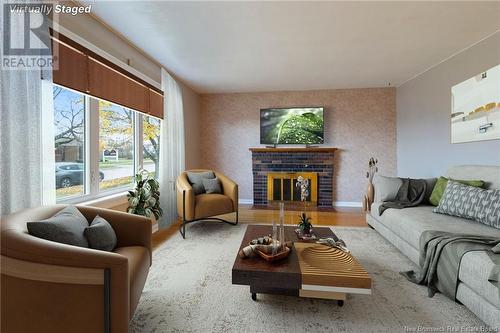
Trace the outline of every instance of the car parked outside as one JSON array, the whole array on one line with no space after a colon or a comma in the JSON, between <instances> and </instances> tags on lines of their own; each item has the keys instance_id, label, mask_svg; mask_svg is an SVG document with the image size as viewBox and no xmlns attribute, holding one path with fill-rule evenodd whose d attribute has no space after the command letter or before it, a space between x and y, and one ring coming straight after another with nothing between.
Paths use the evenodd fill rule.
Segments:
<instances>
[{"instance_id":1,"label":"car parked outside","mask_svg":"<svg viewBox=\"0 0 500 333\"><path fill-rule=\"evenodd\" d=\"M84 172L84 167L83 163L73 162L56 162L56 189L69 187L83 184ZM99 171L99 179L101 182L104 178L104 173L101 171Z\"/></svg>"}]
</instances>

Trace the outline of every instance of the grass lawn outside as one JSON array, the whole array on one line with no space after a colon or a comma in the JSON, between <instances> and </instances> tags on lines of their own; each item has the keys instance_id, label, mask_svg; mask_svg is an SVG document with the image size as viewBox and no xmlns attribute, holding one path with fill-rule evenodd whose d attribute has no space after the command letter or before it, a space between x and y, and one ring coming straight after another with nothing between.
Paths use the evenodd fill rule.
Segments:
<instances>
[{"instance_id":1,"label":"grass lawn outside","mask_svg":"<svg viewBox=\"0 0 500 333\"><path fill-rule=\"evenodd\" d=\"M107 169L112 168L116 166L129 166L133 165L133 159L120 159L117 161L111 161L109 160L105 162L99 162L99 167L102 169ZM143 163L146 164L154 164L154 162L150 159L144 159Z\"/></svg>"},{"instance_id":2,"label":"grass lawn outside","mask_svg":"<svg viewBox=\"0 0 500 333\"><path fill-rule=\"evenodd\" d=\"M124 187L127 185L133 185L133 176L126 176L128 177L123 177L110 180L105 180L101 182L99 186L100 190L104 190L113 189L119 187ZM56 196L58 199L66 197L74 196L83 193L83 185L78 185L65 188L61 188L56 190Z\"/></svg>"},{"instance_id":3,"label":"grass lawn outside","mask_svg":"<svg viewBox=\"0 0 500 333\"><path fill-rule=\"evenodd\" d=\"M133 159L120 159L117 161L113 161L99 162L99 168L106 169L112 168L116 166L129 166L133 165Z\"/></svg>"}]
</instances>

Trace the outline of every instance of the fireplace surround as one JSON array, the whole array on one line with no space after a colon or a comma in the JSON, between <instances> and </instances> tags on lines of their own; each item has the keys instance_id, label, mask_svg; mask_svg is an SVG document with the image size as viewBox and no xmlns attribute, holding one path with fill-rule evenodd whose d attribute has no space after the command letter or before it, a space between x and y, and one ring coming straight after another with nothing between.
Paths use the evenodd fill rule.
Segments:
<instances>
[{"instance_id":1,"label":"fireplace surround","mask_svg":"<svg viewBox=\"0 0 500 333\"><path fill-rule=\"evenodd\" d=\"M317 203L318 207L331 207L333 200L334 173L333 164L333 159L336 148L315 147L301 148L289 147L291 148L250 148L252 155L253 189L253 199L254 205L268 205L272 196L268 191L268 174L287 173L315 173L317 176Z\"/></svg>"}]
</instances>

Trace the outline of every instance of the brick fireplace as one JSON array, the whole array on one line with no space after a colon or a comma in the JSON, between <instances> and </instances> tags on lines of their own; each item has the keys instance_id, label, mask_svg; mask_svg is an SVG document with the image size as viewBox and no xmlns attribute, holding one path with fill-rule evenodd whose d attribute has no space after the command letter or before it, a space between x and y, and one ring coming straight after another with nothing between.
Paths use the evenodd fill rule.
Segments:
<instances>
[{"instance_id":1,"label":"brick fireplace","mask_svg":"<svg viewBox=\"0 0 500 333\"><path fill-rule=\"evenodd\" d=\"M255 205L267 205L270 198L274 196L268 192L268 186L269 182L268 175L271 174L275 177L277 173L283 173L286 179L286 174L309 173L313 173L317 176L316 189L313 189L317 195L317 205L320 207L331 207L333 199L333 159L336 148L310 147L312 148L250 148L252 155L253 187L253 200Z\"/></svg>"}]
</instances>

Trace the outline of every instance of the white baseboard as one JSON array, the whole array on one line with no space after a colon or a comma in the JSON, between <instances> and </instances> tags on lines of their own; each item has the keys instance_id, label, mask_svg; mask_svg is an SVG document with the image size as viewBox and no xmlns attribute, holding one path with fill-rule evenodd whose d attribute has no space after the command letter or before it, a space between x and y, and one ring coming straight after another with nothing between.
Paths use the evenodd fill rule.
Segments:
<instances>
[{"instance_id":1,"label":"white baseboard","mask_svg":"<svg viewBox=\"0 0 500 333\"><path fill-rule=\"evenodd\" d=\"M362 207L362 203L361 202L357 202L339 201L335 201L337 202L333 202L333 207ZM253 204L253 200L251 199L239 199L239 204L246 204L251 205Z\"/></svg>"},{"instance_id":2,"label":"white baseboard","mask_svg":"<svg viewBox=\"0 0 500 333\"><path fill-rule=\"evenodd\" d=\"M248 204L252 205L253 203L253 199L239 199L238 202L240 204Z\"/></svg>"}]
</instances>

